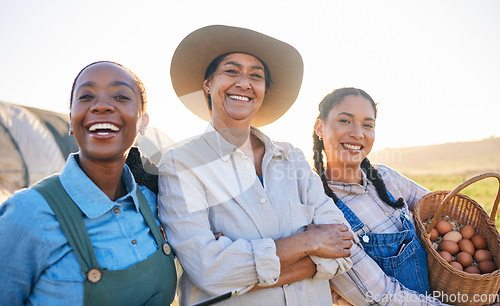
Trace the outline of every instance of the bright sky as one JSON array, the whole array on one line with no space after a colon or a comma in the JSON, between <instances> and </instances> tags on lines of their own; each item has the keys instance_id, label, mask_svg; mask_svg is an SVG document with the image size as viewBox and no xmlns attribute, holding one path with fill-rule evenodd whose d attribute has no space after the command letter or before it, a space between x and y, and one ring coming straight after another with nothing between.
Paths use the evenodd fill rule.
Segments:
<instances>
[{"instance_id":1,"label":"bright sky","mask_svg":"<svg viewBox=\"0 0 500 306\"><path fill-rule=\"evenodd\" d=\"M288 113L276 122L262 129L274 139L291 142L310 156L312 128L317 114L317 105L324 96L335 88L352 86L364 89L380 104L376 130L377 136L374 149L391 148L500 137L500 0L341 1L337 0L193 1L125 0L102 1L30 0L22 1L0 0L0 100L67 113L72 81L81 68L95 60L110 60L119 62L138 74L145 84L149 102L150 123L178 141L204 131L206 123L185 109L174 93L169 76L170 59L177 45L192 30L211 24L221 24L245 27L267 34L293 45L303 56L305 71L300 95Z\"/></svg>"}]
</instances>

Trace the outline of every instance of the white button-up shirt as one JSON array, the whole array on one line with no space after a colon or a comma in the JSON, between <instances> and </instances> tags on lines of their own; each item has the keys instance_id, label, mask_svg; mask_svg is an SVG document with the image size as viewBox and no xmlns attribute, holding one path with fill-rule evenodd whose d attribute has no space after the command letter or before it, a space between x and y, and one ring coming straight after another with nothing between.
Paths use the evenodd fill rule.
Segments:
<instances>
[{"instance_id":1,"label":"white button-up shirt","mask_svg":"<svg viewBox=\"0 0 500 306\"><path fill-rule=\"evenodd\" d=\"M210 124L205 134L165 153L160 163L159 194L159 206L160 218L170 242L184 271L180 281L181 305L187 305L240 288L249 289L255 285L268 286L275 284L280 276L280 264L274 240L302 232L308 224L347 223L341 212L325 194L319 177L313 173L302 152L287 143L275 143L257 129L252 128L251 132L265 144L265 152L262 163L263 183L258 178L251 160L239 149L225 140ZM328 279L350 268L350 259L327 259L311 256L317 267L316 276L285 286L248 292L225 301L229 304L248 305L328 305L332 303ZM213 233L221 232L223 236L216 240Z\"/></svg>"}]
</instances>

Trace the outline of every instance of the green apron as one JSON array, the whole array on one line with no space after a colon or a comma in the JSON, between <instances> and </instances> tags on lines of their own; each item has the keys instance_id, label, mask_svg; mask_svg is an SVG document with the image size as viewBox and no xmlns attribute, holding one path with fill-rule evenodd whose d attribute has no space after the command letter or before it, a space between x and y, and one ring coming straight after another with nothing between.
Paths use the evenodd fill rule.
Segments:
<instances>
[{"instance_id":1,"label":"green apron","mask_svg":"<svg viewBox=\"0 0 500 306\"><path fill-rule=\"evenodd\" d=\"M147 201L142 192L137 187L137 194L139 201L139 209L151 231L159 248L156 252L146 259L122 270L108 270L99 265L84 222L81 211L64 189L56 174L32 186L46 199L50 206L79 262L83 273L86 277L84 281L84 305L168 305L172 303L175 294L176 282L176 274L173 257L170 247L165 241Z\"/></svg>"}]
</instances>

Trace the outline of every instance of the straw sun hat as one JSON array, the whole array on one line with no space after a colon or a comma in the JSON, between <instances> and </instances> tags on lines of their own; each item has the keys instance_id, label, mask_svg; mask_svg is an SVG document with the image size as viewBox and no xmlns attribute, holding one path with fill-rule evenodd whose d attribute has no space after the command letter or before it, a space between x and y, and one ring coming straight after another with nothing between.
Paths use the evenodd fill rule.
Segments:
<instances>
[{"instance_id":1,"label":"straw sun hat","mask_svg":"<svg viewBox=\"0 0 500 306\"><path fill-rule=\"evenodd\" d=\"M290 45L274 38L252 30L230 26L212 25L195 30L183 39L178 46L173 56L170 71L173 87L177 95L185 106L192 112L206 121L210 121L211 117L203 87L205 72L211 61L218 56L227 53L245 53L253 55L262 60L269 68L273 83L265 95L263 103L260 109L253 118L252 125L257 127L269 124L281 117L291 106L297 98L301 85L303 73L303 61L298 51Z\"/></svg>"}]
</instances>

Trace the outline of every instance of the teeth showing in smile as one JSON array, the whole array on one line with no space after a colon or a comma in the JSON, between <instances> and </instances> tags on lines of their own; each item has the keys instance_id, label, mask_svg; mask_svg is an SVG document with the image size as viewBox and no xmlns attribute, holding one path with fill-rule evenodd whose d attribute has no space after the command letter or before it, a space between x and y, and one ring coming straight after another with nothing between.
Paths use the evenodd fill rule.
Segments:
<instances>
[{"instance_id":1,"label":"teeth showing in smile","mask_svg":"<svg viewBox=\"0 0 500 306\"><path fill-rule=\"evenodd\" d=\"M361 146L359 146L348 144L343 144L344 147L348 149L355 150L360 150L361 148Z\"/></svg>"},{"instance_id":2,"label":"teeth showing in smile","mask_svg":"<svg viewBox=\"0 0 500 306\"><path fill-rule=\"evenodd\" d=\"M89 131L92 132L96 132L97 130L103 130L116 132L120 129L115 125L108 123L97 123L99 124L95 124L89 127ZM101 132L103 131L99 131Z\"/></svg>"},{"instance_id":3,"label":"teeth showing in smile","mask_svg":"<svg viewBox=\"0 0 500 306\"><path fill-rule=\"evenodd\" d=\"M238 100L243 101L244 101L248 102L250 99L248 97L236 95L229 95L229 98Z\"/></svg>"}]
</instances>

